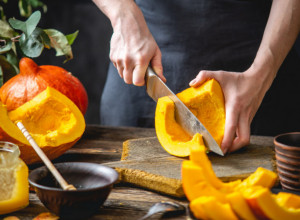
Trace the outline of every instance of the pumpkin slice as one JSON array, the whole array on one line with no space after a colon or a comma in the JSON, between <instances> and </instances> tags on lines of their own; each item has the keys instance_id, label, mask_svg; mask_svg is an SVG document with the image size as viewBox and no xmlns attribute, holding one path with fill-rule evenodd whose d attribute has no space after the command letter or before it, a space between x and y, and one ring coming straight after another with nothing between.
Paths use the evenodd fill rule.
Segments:
<instances>
[{"instance_id":1,"label":"pumpkin slice","mask_svg":"<svg viewBox=\"0 0 300 220\"><path fill-rule=\"evenodd\" d=\"M196 198L202 194L206 194L207 188L204 190L205 187L199 187L199 183L204 182L214 188L215 192L213 194L213 190L210 190L214 196L220 198L221 203L225 201L226 194L231 193L237 191L242 191L249 187L258 186L271 188L275 183L278 175L271 171L264 168L260 167L252 174L242 181L238 180L230 182L224 182L219 179L216 175L214 171L211 163L206 153L206 149L203 144L199 146L193 144L190 149L191 150L190 159L189 161L184 161L182 164L182 178L183 188L185 193L187 197L190 201Z\"/></svg>"},{"instance_id":2,"label":"pumpkin slice","mask_svg":"<svg viewBox=\"0 0 300 220\"><path fill-rule=\"evenodd\" d=\"M203 219L218 220L223 219L238 220L238 218L233 211L231 207L228 203L220 203L215 197L211 196L203 196L194 200L190 203L190 207L193 212L196 218Z\"/></svg>"},{"instance_id":3,"label":"pumpkin slice","mask_svg":"<svg viewBox=\"0 0 300 220\"><path fill-rule=\"evenodd\" d=\"M283 206L289 209L300 209L300 196L299 196L295 194L284 192L280 192L276 195L275 196L276 202L281 206Z\"/></svg>"},{"instance_id":4,"label":"pumpkin slice","mask_svg":"<svg viewBox=\"0 0 300 220\"><path fill-rule=\"evenodd\" d=\"M276 200L276 196L273 196L269 189L267 188L262 188L258 189L248 188L248 189L244 191L243 195L251 208L253 212L259 219L265 219L280 220L284 219L293 220L299 220L300 218L300 207L299 200L295 199L292 203L293 205L289 207L290 203L285 203L286 206ZM295 202L296 204L293 203Z\"/></svg>"},{"instance_id":5,"label":"pumpkin slice","mask_svg":"<svg viewBox=\"0 0 300 220\"><path fill-rule=\"evenodd\" d=\"M62 154L76 143L82 135L85 129L85 121L81 112L75 104L68 98L57 90L47 86L47 89L40 93L31 100L11 112L7 113L4 105L0 104L0 118L1 122L0 129L0 139L2 140L14 142L19 146L21 153L21 158L28 164L39 162L41 161L35 152L14 123L12 122L21 121L38 144L50 159L56 158Z\"/></svg>"},{"instance_id":6,"label":"pumpkin slice","mask_svg":"<svg viewBox=\"0 0 300 220\"><path fill-rule=\"evenodd\" d=\"M206 82L198 88L189 88L178 94L178 96L183 102L196 116L204 125L212 135L219 145L221 144L224 135L225 119L225 111L223 94L218 82L213 79ZM172 100L168 97L163 97L158 100L155 115L155 128L158 139L163 148L172 155L183 157L190 155L189 145L200 145L199 138L193 137L186 133L179 124L175 121L175 106Z\"/></svg>"},{"instance_id":7,"label":"pumpkin slice","mask_svg":"<svg viewBox=\"0 0 300 220\"><path fill-rule=\"evenodd\" d=\"M236 214L239 218L239 219L248 220L255 220L257 219L248 205L246 201L241 192L234 192L227 195L227 200L228 200L231 207Z\"/></svg>"},{"instance_id":8,"label":"pumpkin slice","mask_svg":"<svg viewBox=\"0 0 300 220\"><path fill-rule=\"evenodd\" d=\"M220 146L223 139L225 127L225 106L223 94L222 90L219 84L215 79L212 79L207 81L197 88L191 87L183 91L177 95L180 100L190 109L204 126L207 129L218 144Z\"/></svg>"},{"instance_id":9,"label":"pumpkin slice","mask_svg":"<svg viewBox=\"0 0 300 220\"><path fill-rule=\"evenodd\" d=\"M226 195L218 190L210 184L210 182L208 178L205 174L206 171L201 167L191 161L183 161L182 166L182 176L185 178L182 178L182 183L185 194L189 201L192 201L202 196L212 196L212 195L218 199L218 201L225 202L227 202Z\"/></svg>"},{"instance_id":10,"label":"pumpkin slice","mask_svg":"<svg viewBox=\"0 0 300 220\"><path fill-rule=\"evenodd\" d=\"M200 138L199 134L195 134L193 138L183 130L181 126L176 122L175 117L175 106L173 101L168 97L163 97L158 100L155 115L155 126L157 137L163 148L170 154L176 156L182 157L189 156L190 152L189 148L191 145L195 145L200 146L203 142L202 138Z\"/></svg>"}]
</instances>

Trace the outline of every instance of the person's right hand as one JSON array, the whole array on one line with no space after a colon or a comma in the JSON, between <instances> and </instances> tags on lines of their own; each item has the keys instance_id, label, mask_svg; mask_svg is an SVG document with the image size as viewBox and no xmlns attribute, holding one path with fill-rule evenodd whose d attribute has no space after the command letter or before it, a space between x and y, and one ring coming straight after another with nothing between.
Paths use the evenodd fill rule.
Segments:
<instances>
[{"instance_id":1,"label":"person's right hand","mask_svg":"<svg viewBox=\"0 0 300 220\"><path fill-rule=\"evenodd\" d=\"M163 75L163 70L161 60L161 52L157 44L147 26L141 11L135 4L130 6L126 5L126 11L124 8L118 15L118 17L113 24L113 34L111 39L110 58L112 62L117 69L121 78L128 84L133 84L137 86L143 86L145 82L144 80L147 67L148 67L149 63L162 80L166 81Z\"/></svg>"}]
</instances>

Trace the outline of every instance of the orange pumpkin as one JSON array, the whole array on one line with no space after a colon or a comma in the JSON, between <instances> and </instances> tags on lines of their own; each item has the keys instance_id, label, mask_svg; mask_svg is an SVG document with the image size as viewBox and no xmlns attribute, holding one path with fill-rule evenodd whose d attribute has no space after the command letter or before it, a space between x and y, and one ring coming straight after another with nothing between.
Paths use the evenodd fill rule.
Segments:
<instances>
[{"instance_id":1,"label":"orange pumpkin","mask_svg":"<svg viewBox=\"0 0 300 220\"><path fill-rule=\"evenodd\" d=\"M43 91L48 87L52 87L59 91L73 101L84 115L87 109L88 103L88 97L85 89L81 82L69 72L62 68L61 67L48 65L38 66L32 59L28 58L21 58L19 65L20 69L20 73L5 83L0 89L0 98L2 103L6 105L7 111L11 111L15 109L34 98L37 95Z\"/></svg>"}]
</instances>

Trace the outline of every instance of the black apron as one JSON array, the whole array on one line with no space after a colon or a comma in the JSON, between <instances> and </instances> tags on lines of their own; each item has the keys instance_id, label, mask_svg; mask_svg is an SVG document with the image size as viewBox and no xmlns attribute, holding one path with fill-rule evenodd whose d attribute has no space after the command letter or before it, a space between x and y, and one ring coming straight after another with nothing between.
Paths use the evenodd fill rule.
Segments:
<instances>
[{"instance_id":1,"label":"black apron","mask_svg":"<svg viewBox=\"0 0 300 220\"><path fill-rule=\"evenodd\" d=\"M136 0L143 13L149 28L162 52L162 61L167 84L173 92L177 93L189 87L188 83L202 70L220 70L240 72L247 70L253 62L261 41L270 10L271 0L162 0ZM300 130L300 85L300 60L293 49L288 55L270 89L267 93L260 108L253 121L251 128L252 134L273 135L283 132ZM147 95L145 88L125 84L112 64L110 64L106 84L101 98L100 115L102 125L119 126L153 127L156 103Z\"/></svg>"}]
</instances>

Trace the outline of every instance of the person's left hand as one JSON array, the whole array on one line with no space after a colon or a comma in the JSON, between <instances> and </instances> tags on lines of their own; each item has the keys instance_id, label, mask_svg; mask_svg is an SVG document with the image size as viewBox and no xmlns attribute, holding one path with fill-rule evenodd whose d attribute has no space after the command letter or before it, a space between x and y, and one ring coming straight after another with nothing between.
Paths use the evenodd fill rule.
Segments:
<instances>
[{"instance_id":1,"label":"person's left hand","mask_svg":"<svg viewBox=\"0 0 300 220\"><path fill-rule=\"evenodd\" d=\"M250 124L260 105L267 90L265 87L263 80L256 78L257 74L251 68L246 71L241 73L221 71L201 71L194 80L190 81L190 86L197 87L207 80L213 78L219 82L224 94L225 102L226 116L224 137L221 146L224 153L234 151L250 143Z\"/></svg>"}]
</instances>

